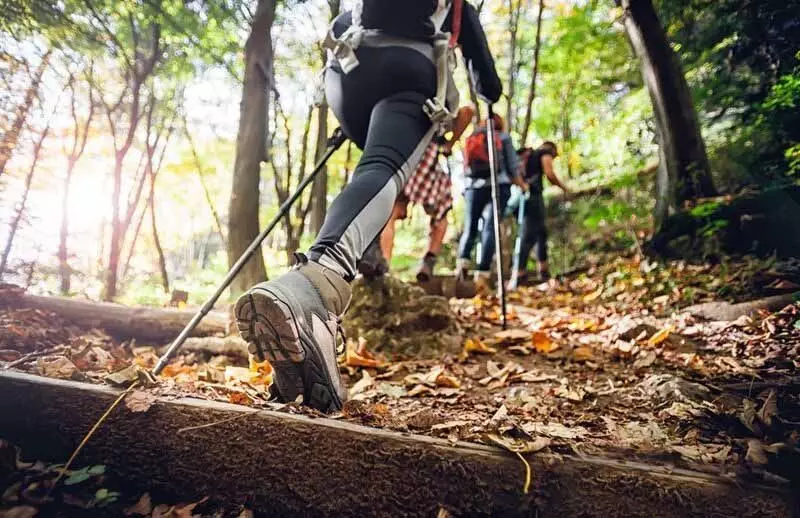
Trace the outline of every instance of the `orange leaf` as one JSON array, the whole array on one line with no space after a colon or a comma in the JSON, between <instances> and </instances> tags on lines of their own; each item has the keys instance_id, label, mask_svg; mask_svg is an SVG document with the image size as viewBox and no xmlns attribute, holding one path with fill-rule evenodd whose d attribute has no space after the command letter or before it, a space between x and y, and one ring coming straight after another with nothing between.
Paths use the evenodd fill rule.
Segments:
<instances>
[{"instance_id":1,"label":"orange leaf","mask_svg":"<svg viewBox=\"0 0 800 518\"><path fill-rule=\"evenodd\" d=\"M541 353L549 353L554 351L559 348L558 344L553 343L548 334L544 332L538 331L533 333L532 338L532 342L536 350Z\"/></svg>"},{"instance_id":2,"label":"orange leaf","mask_svg":"<svg viewBox=\"0 0 800 518\"><path fill-rule=\"evenodd\" d=\"M594 359L594 353L592 349L586 346L582 346L575 349L572 356L573 360L578 361L588 361Z\"/></svg>"},{"instance_id":3,"label":"orange leaf","mask_svg":"<svg viewBox=\"0 0 800 518\"><path fill-rule=\"evenodd\" d=\"M367 352L368 357L363 356L348 348L345 361L347 366L356 367L377 368L386 364L379 360L374 358L371 354Z\"/></svg>"},{"instance_id":4,"label":"orange leaf","mask_svg":"<svg viewBox=\"0 0 800 518\"><path fill-rule=\"evenodd\" d=\"M242 392L232 392L228 394L228 398L230 403L249 406L252 402L252 399L246 394Z\"/></svg>"},{"instance_id":5,"label":"orange leaf","mask_svg":"<svg viewBox=\"0 0 800 518\"><path fill-rule=\"evenodd\" d=\"M650 337L646 343L650 346L656 346L660 344L666 340L670 335L672 331L671 327L666 327L657 332Z\"/></svg>"},{"instance_id":6,"label":"orange leaf","mask_svg":"<svg viewBox=\"0 0 800 518\"><path fill-rule=\"evenodd\" d=\"M589 303L594 301L598 299L601 295L603 293L604 287L601 285L597 290L591 293L584 296L583 298L583 302L585 303Z\"/></svg>"},{"instance_id":7,"label":"orange leaf","mask_svg":"<svg viewBox=\"0 0 800 518\"><path fill-rule=\"evenodd\" d=\"M437 386L453 388L460 388L461 382L454 376L450 376L442 374L437 377L436 382Z\"/></svg>"},{"instance_id":8,"label":"orange leaf","mask_svg":"<svg viewBox=\"0 0 800 518\"><path fill-rule=\"evenodd\" d=\"M464 344L464 352L468 354L473 352L483 354L493 354L498 351L494 348L486 345L479 339L467 339Z\"/></svg>"}]
</instances>

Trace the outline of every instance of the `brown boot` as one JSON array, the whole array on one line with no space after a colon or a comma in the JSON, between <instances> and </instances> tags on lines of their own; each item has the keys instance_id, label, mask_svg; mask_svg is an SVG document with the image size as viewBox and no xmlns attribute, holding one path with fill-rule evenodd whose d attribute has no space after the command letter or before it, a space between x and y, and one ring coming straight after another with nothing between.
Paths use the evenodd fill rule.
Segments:
<instances>
[{"instance_id":1,"label":"brown boot","mask_svg":"<svg viewBox=\"0 0 800 518\"><path fill-rule=\"evenodd\" d=\"M417 281L420 283L426 283L431 281L434 276L434 270L437 259L436 255L430 252L428 252L423 258L416 276Z\"/></svg>"}]
</instances>

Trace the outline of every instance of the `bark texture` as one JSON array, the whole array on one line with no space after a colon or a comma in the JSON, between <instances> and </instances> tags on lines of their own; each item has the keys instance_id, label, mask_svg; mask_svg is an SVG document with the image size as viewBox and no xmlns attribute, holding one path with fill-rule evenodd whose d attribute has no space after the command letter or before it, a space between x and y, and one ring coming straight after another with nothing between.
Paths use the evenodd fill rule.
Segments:
<instances>
[{"instance_id":1,"label":"bark texture","mask_svg":"<svg viewBox=\"0 0 800 518\"><path fill-rule=\"evenodd\" d=\"M245 48L245 72L239 122L233 180L229 209L227 253L229 265L233 265L259 233L260 164L268 159L266 146L268 133L267 122L269 103L269 93L272 89L272 53L271 30L275 12L275 0L259 0ZM252 285L266 280L266 272L260 248L251 258L231 285L231 295L236 296L247 290Z\"/></svg>"},{"instance_id":2,"label":"bark texture","mask_svg":"<svg viewBox=\"0 0 800 518\"><path fill-rule=\"evenodd\" d=\"M670 211L687 200L711 196L715 194L705 147L690 91L677 56L670 46L665 30L661 24L651 0L617 0L625 10L624 24L627 34L635 52L640 59L645 83L649 92L655 116L663 166L662 178L657 181L658 199L656 218L657 227L662 223Z\"/></svg>"},{"instance_id":3,"label":"bark texture","mask_svg":"<svg viewBox=\"0 0 800 518\"><path fill-rule=\"evenodd\" d=\"M79 459L82 464L105 464L109 471L122 476L133 489L164 492L182 499L209 497L232 503L244 503L264 516L373 517L436 516L443 508L453 516L653 517L682 517L686 516L753 517L792 516L793 497L789 488L758 486L715 474L597 456L526 455L534 474L530 494L522 494L525 468L516 456L499 449L463 443L454 446L444 440L367 428L340 421L250 409L242 406L185 399L174 401L158 400L146 413L133 413L122 404L86 446ZM0 398L0 436L20 446L31 458L62 462L117 395L117 390L66 381L51 380L6 371L0 375L0 391L9 397Z\"/></svg>"}]
</instances>

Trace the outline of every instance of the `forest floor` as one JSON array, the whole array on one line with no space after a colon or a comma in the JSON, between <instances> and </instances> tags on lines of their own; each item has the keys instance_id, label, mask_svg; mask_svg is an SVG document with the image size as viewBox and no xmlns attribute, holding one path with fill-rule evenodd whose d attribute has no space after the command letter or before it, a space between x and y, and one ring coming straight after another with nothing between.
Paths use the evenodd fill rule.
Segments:
<instances>
[{"instance_id":1,"label":"forest floor","mask_svg":"<svg viewBox=\"0 0 800 518\"><path fill-rule=\"evenodd\" d=\"M493 296L450 301L458 320L463 346L462 352L431 360L408 358L386 362L365 351L351 351L340 366L351 396L342 412L331 417L369 426L444 438L558 453L600 453L655 460L765 481L800 479L800 376L800 304L790 304L775 313L763 312L729 321L704 321L682 310L686 305L723 298L734 300L797 289L796 279L788 277L772 262L750 258L728 259L725 263L694 265L679 261L651 262L633 253L568 277L509 294L509 329L501 331L497 301ZM45 376L108 384L108 374L133 364L148 368L155 364L158 345L115 340L99 330L87 331L37 309L0 309L0 360L8 368ZM248 368L243 359L192 352L181 355L166 368L160 385L150 390L160 396L205 398L292 413L319 414L295 404L270 403L266 389L270 379L268 366ZM8 508L31 502L30 489L18 483L7 488L2 505ZM90 507L109 498L107 492L76 497L76 506ZM22 482L24 469L8 480ZM147 515L161 516L151 505ZM72 476L92 478L78 470Z\"/></svg>"}]
</instances>

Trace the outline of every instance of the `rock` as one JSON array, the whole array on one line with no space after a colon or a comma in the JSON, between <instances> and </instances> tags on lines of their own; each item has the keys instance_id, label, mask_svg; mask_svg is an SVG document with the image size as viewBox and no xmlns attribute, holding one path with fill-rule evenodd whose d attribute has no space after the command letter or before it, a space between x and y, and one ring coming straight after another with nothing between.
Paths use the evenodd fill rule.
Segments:
<instances>
[{"instance_id":1,"label":"rock","mask_svg":"<svg viewBox=\"0 0 800 518\"><path fill-rule=\"evenodd\" d=\"M705 386L698 383L688 381L682 378L669 374L654 374L644 379L638 386L647 394L652 397L656 397L663 401L672 401L695 402L702 400L710 400L712 397L711 391Z\"/></svg>"}]
</instances>

